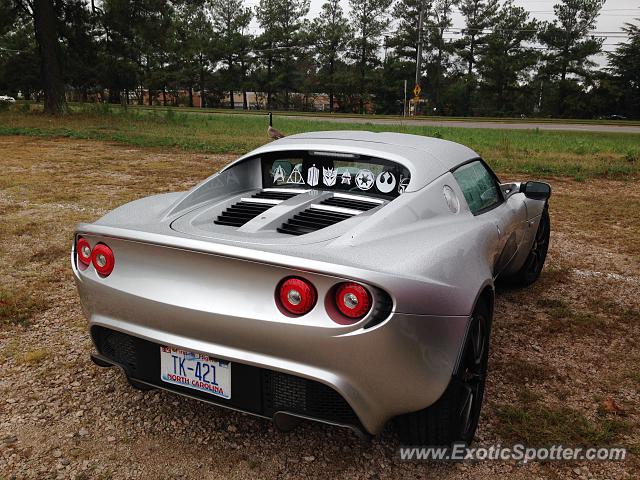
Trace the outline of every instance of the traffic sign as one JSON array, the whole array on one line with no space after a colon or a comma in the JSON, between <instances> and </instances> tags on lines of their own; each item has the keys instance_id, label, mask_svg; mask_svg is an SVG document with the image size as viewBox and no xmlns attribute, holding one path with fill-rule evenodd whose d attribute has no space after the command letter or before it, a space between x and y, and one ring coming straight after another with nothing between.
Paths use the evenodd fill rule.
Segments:
<instances>
[{"instance_id":1,"label":"traffic sign","mask_svg":"<svg viewBox=\"0 0 640 480\"><path fill-rule=\"evenodd\" d=\"M419 97L422 90L421 86L418 84L416 84L413 90L414 95L415 97Z\"/></svg>"}]
</instances>

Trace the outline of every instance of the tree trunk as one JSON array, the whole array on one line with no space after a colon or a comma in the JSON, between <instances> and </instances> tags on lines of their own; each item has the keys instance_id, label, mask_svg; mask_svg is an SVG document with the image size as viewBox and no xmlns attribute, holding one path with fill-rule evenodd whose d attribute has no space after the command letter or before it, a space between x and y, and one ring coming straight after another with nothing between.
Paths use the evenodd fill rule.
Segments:
<instances>
[{"instance_id":1,"label":"tree trunk","mask_svg":"<svg viewBox=\"0 0 640 480\"><path fill-rule=\"evenodd\" d=\"M188 97L189 107L193 107L194 106L193 101L193 85L190 84L188 90Z\"/></svg>"},{"instance_id":2,"label":"tree trunk","mask_svg":"<svg viewBox=\"0 0 640 480\"><path fill-rule=\"evenodd\" d=\"M331 57L329 65L329 77L330 81L329 90L329 108L331 114L334 110L334 93L333 89L334 83L334 78L335 62L333 57Z\"/></svg>"},{"instance_id":3,"label":"tree trunk","mask_svg":"<svg viewBox=\"0 0 640 480\"><path fill-rule=\"evenodd\" d=\"M436 67L436 73L434 85L434 103L437 110L437 114L440 115L442 114L440 106L440 94L441 78L442 74L441 69L442 61L443 45L443 37L444 31L440 29L440 35L438 41L438 45Z\"/></svg>"},{"instance_id":4,"label":"tree trunk","mask_svg":"<svg viewBox=\"0 0 640 480\"><path fill-rule=\"evenodd\" d=\"M204 79L204 73L205 75L204 66L204 61L202 57L202 55L200 55L200 104L201 102L200 108L205 108L205 100Z\"/></svg>"},{"instance_id":5,"label":"tree trunk","mask_svg":"<svg viewBox=\"0 0 640 480\"><path fill-rule=\"evenodd\" d=\"M34 18L34 28L40 56L42 80L44 88L45 99L44 104L44 112L49 114L58 115L65 113L67 109L65 98L64 84L59 53L59 48L56 24L57 20L54 9L53 0L34 0L33 6Z\"/></svg>"},{"instance_id":6,"label":"tree trunk","mask_svg":"<svg viewBox=\"0 0 640 480\"><path fill-rule=\"evenodd\" d=\"M243 97L243 110L248 110L248 103L247 92L245 88L244 87L242 91Z\"/></svg>"},{"instance_id":7,"label":"tree trunk","mask_svg":"<svg viewBox=\"0 0 640 480\"><path fill-rule=\"evenodd\" d=\"M474 61L475 47L475 36L471 35L468 65L467 90L466 107L466 112L469 116L471 114L473 106L473 95L474 91L473 72Z\"/></svg>"},{"instance_id":8,"label":"tree trunk","mask_svg":"<svg viewBox=\"0 0 640 480\"><path fill-rule=\"evenodd\" d=\"M272 87L272 77L271 79L272 71L272 60L271 56L268 57L267 72L267 107L270 111L272 107L271 103L272 103L271 95L272 97L272 91L271 93ZM269 45L272 47L272 44Z\"/></svg>"}]
</instances>

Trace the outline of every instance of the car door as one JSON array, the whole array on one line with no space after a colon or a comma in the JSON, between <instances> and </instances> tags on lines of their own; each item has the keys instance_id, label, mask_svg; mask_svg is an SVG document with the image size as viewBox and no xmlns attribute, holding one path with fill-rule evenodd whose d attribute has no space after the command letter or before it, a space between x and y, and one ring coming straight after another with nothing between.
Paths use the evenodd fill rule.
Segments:
<instances>
[{"instance_id":1,"label":"car door","mask_svg":"<svg viewBox=\"0 0 640 480\"><path fill-rule=\"evenodd\" d=\"M481 159L477 159L461 166L452 172L462 191L470 210L473 215L493 224L495 228L495 247L491 253L494 278L505 268L514 257L521 241L518 226L521 222L526 220L526 213L522 202L505 200L501 190L497 177Z\"/></svg>"}]
</instances>

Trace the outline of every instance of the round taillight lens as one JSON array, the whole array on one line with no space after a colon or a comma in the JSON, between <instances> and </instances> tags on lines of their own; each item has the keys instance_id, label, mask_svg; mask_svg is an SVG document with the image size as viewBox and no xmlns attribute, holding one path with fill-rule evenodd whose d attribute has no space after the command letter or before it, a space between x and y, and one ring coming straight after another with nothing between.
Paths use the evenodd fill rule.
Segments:
<instances>
[{"instance_id":1,"label":"round taillight lens","mask_svg":"<svg viewBox=\"0 0 640 480\"><path fill-rule=\"evenodd\" d=\"M356 319L364 317L369 311L372 303L370 293L362 286L355 283L344 283L339 285L336 291L336 296L335 300L338 308L342 314L352 319Z\"/></svg>"},{"instance_id":2,"label":"round taillight lens","mask_svg":"<svg viewBox=\"0 0 640 480\"><path fill-rule=\"evenodd\" d=\"M115 263L115 259L112 251L107 245L103 244L99 244L94 247L92 254L92 262L94 267L99 274L103 276L108 276L113 270Z\"/></svg>"},{"instance_id":3,"label":"round taillight lens","mask_svg":"<svg viewBox=\"0 0 640 480\"><path fill-rule=\"evenodd\" d=\"M82 237L79 237L76 244L76 249L78 260L82 263L87 266L91 264L91 255L92 253L90 245L88 241Z\"/></svg>"},{"instance_id":4,"label":"round taillight lens","mask_svg":"<svg viewBox=\"0 0 640 480\"><path fill-rule=\"evenodd\" d=\"M283 280L280 284L278 292L278 296L281 306L289 313L295 315L303 315L309 312L315 305L317 297L316 291L313 285L305 279L291 277Z\"/></svg>"}]
</instances>

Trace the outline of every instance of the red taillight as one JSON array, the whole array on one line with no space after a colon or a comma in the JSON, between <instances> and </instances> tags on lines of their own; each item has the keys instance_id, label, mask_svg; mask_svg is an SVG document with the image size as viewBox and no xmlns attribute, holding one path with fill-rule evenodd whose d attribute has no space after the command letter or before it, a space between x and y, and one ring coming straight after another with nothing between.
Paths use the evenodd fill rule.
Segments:
<instances>
[{"instance_id":1,"label":"red taillight","mask_svg":"<svg viewBox=\"0 0 640 480\"><path fill-rule=\"evenodd\" d=\"M76 245L76 251L78 256L78 260L82 263L87 266L91 264L91 255L92 253L90 245L88 241L82 237L78 237Z\"/></svg>"},{"instance_id":2,"label":"red taillight","mask_svg":"<svg viewBox=\"0 0 640 480\"><path fill-rule=\"evenodd\" d=\"M371 305L371 297L368 291L361 285L354 283L344 283L337 286L335 302L338 308L342 314L352 319L356 319L364 317L369 312Z\"/></svg>"},{"instance_id":3,"label":"red taillight","mask_svg":"<svg viewBox=\"0 0 640 480\"><path fill-rule=\"evenodd\" d=\"M113 270L115 263L114 255L112 251L107 245L103 244L99 244L94 247L92 254L92 262L96 270L100 275L104 276L108 276Z\"/></svg>"},{"instance_id":4,"label":"red taillight","mask_svg":"<svg viewBox=\"0 0 640 480\"><path fill-rule=\"evenodd\" d=\"M278 292L278 296L281 306L289 313L296 315L303 315L309 312L315 305L317 297L316 291L313 285L306 280L294 277L290 277L281 281Z\"/></svg>"}]
</instances>

